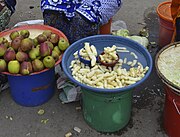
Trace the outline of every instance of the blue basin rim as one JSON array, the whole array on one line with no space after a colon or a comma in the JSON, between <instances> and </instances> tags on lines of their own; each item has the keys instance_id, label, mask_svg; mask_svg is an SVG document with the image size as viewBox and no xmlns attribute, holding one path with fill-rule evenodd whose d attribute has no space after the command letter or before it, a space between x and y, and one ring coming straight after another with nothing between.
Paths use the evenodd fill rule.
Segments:
<instances>
[{"instance_id":1,"label":"blue basin rim","mask_svg":"<svg viewBox=\"0 0 180 137\"><path fill-rule=\"evenodd\" d=\"M153 63L152 58L150 54L147 49L138 43L134 41L127 38L122 37L118 36L108 35L94 35L96 36L91 36L81 39L70 45L64 53L63 55L62 62L62 67L64 72L71 81L85 89L90 90L94 92L114 93L130 90L141 84L143 82L148 78L152 70ZM139 81L134 84L122 88L110 89L105 89L88 86L79 82L72 77L71 71L69 67L70 66L70 62L74 59L73 53L78 50L84 47L84 42L90 42L90 44L93 44L97 49L99 54L100 53L103 51L104 47L115 45L120 46L118 45L128 48L135 53L139 57L138 59L142 64L144 66L148 66L149 68L149 69L144 77ZM122 56L124 55L120 55L120 57Z\"/></svg>"}]
</instances>

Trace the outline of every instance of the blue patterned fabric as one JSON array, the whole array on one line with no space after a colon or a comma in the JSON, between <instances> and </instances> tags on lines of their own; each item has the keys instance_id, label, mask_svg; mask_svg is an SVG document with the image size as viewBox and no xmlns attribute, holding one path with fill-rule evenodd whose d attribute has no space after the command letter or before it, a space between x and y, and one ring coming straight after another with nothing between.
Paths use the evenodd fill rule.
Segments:
<instances>
[{"instance_id":1,"label":"blue patterned fabric","mask_svg":"<svg viewBox=\"0 0 180 137\"><path fill-rule=\"evenodd\" d=\"M107 23L109 19L113 17L120 8L122 3L122 0L41 0L41 8L44 13L44 10L51 10L64 12L68 20L70 20L75 16L75 12L78 12L90 21L95 23L99 23L103 24Z\"/></svg>"},{"instance_id":2,"label":"blue patterned fabric","mask_svg":"<svg viewBox=\"0 0 180 137\"><path fill-rule=\"evenodd\" d=\"M6 3L8 8L10 9L12 13L14 13L16 4L16 0L5 0Z\"/></svg>"}]
</instances>

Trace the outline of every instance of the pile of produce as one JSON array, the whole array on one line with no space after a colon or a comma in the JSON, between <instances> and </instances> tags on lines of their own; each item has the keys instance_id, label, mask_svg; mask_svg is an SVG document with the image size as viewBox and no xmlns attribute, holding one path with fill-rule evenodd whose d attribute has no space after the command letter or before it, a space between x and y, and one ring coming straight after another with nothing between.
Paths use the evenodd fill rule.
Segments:
<instances>
[{"instance_id":1,"label":"pile of produce","mask_svg":"<svg viewBox=\"0 0 180 137\"><path fill-rule=\"evenodd\" d=\"M139 36L135 35L131 36L130 35L129 31L126 29L122 29L118 30L114 32L112 32L113 35L125 37L135 41L142 45L143 45L146 49L149 44L149 39L148 41L147 37L143 36Z\"/></svg>"},{"instance_id":2,"label":"pile of produce","mask_svg":"<svg viewBox=\"0 0 180 137\"><path fill-rule=\"evenodd\" d=\"M112 47L108 47L104 48L104 52L100 55L99 54L100 60L104 63L112 63L116 62L116 61L118 58L118 54L116 52L116 47L114 44Z\"/></svg>"},{"instance_id":3,"label":"pile of produce","mask_svg":"<svg viewBox=\"0 0 180 137\"><path fill-rule=\"evenodd\" d=\"M97 51L94 45L89 46L91 45L89 43L85 43L85 44L84 48L80 49L79 52L79 58L83 58L85 61L83 62L87 61L85 62L91 62L88 64L91 64L91 66L94 66L96 62L97 55Z\"/></svg>"},{"instance_id":4,"label":"pile of produce","mask_svg":"<svg viewBox=\"0 0 180 137\"><path fill-rule=\"evenodd\" d=\"M88 54L90 49L91 50L89 57L90 61L92 61L91 65L84 64L84 63L79 60L78 52L77 50L74 54L74 58L71 62L71 66L70 64L71 71L73 78L79 82L92 87L107 89L112 89L125 87L135 83L141 80L145 75L149 69L149 67L147 66L143 66L141 62L138 61L138 57L135 53L130 51L124 47L117 47L116 45L112 45L112 47L104 47L104 51L102 51L111 55L116 59L117 58L116 53L123 54L123 52L129 53L128 56L132 56L133 60L128 60L126 57L122 58L120 54L119 57L121 58L119 58L117 63L112 67L108 67L97 61L96 58L91 58L90 56L97 56L97 49L93 49L93 51L90 47L92 46L90 43L86 42L84 44L83 50L87 50L86 51ZM124 68L123 65L128 65L129 69ZM99 45L94 45L94 46L98 46ZM88 46L89 48L86 47Z\"/></svg>"},{"instance_id":5,"label":"pile of produce","mask_svg":"<svg viewBox=\"0 0 180 137\"><path fill-rule=\"evenodd\" d=\"M178 87L180 87L180 44L176 44L178 45L173 45L170 47L164 50L159 56L157 62L158 68L160 72L167 80L171 82Z\"/></svg>"},{"instance_id":6,"label":"pile of produce","mask_svg":"<svg viewBox=\"0 0 180 137\"><path fill-rule=\"evenodd\" d=\"M45 30L41 33L37 34L36 38L31 38L30 35L30 31L28 30L22 30L18 31L14 31L9 34L9 40L10 38L9 42L6 37L0 37L0 72L8 72L12 74L15 74L28 75L34 72L38 72L48 68L48 69L54 67L56 63L59 59L60 58L62 53L69 45L68 41L62 37L61 37L55 33L49 30Z\"/></svg>"}]
</instances>

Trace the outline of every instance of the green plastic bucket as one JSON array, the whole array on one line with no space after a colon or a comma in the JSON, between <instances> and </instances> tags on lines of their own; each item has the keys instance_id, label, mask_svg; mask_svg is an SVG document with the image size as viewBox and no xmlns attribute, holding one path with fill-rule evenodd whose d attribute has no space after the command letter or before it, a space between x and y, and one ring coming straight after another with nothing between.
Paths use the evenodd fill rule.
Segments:
<instances>
[{"instance_id":1,"label":"green plastic bucket","mask_svg":"<svg viewBox=\"0 0 180 137\"><path fill-rule=\"evenodd\" d=\"M92 127L98 131L105 132L113 132L117 131L121 129L127 125L129 121L131 116L132 98L132 92L131 90L117 93L97 93L86 89L82 89L83 109L83 115L85 120L90 127Z\"/></svg>"},{"instance_id":2,"label":"green plastic bucket","mask_svg":"<svg viewBox=\"0 0 180 137\"><path fill-rule=\"evenodd\" d=\"M114 132L119 130L126 126L130 120L132 103L132 90L146 80L150 74L152 70L152 66L153 62L150 53L143 46L136 42L132 40L123 37L110 35L96 35L94 36L90 36L82 39L75 42L64 52L62 60L62 65L64 72L70 80L82 88L82 96L83 112L84 118L87 124L98 131L105 132ZM92 87L88 85L82 83L78 81L73 77L71 67L68 67L71 65L71 61L74 60L74 53L79 50L83 47L85 42L89 42L97 48L98 54L102 53L104 48L108 46L112 46L113 45L126 47L130 51L134 52L138 57L138 61L142 63L143 66L148 66L149 69L145 76L139 81L134 84L125 87L112 89L100 88ZM133 59L126 53L121 53L120 56L122 59L126 57L128 61ZM129 69L125 64L124 68Z\"/></svg>"}]
</instances>

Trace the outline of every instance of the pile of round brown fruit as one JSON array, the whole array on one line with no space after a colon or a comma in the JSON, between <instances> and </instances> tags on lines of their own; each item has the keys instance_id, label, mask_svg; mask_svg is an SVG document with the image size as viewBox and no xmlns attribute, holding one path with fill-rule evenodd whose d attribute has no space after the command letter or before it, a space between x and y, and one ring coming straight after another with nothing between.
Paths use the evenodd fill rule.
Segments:
<instances>
[{"instance_id":1,"label":"pile of round brown fruit","mask_svg":"<svg viewBox=\"0 0 180 137\"><path fill-rule=\"evenodd\" d=\"M51 68L55 66L55 64L59 59L61 55L61 54L69 45L68 41L64 38L49 30L45 30L34 38L30 38L30 31L28 30L22 30L18 31L14 31L9 35L10 41L9 41L4 37L0 37L0 72L8 72L12 74L15 74L28 75L34 72L42 71L46 68Z\"/></svg>"}]
</instances>

